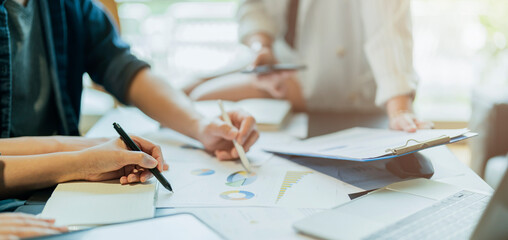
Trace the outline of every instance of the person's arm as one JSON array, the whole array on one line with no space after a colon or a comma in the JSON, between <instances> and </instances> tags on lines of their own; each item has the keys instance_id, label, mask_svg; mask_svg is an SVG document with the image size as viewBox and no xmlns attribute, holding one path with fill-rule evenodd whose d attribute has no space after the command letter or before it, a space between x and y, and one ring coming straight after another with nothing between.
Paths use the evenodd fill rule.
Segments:
<instances>
[{"instance_id":1,"label":"person's arm","mask_svg":"<svg viewBox=\"0 0 508 240\"><path fill-rule=\"evenodd\" d=\"M128 98L130 103L136 106L149 116L158 121L164 126L171 128L181 133L198 140L204 145L206 149L215 153L219 159L227 159L238 158L238 154L230 141L236 139L247 151L255 142L259 136L258 132L255 129L255 119L247 113L235 111L228 112L234 126L230 126L223 121L218 119L205 119L203 116L196 112L189 98L182 92L174 89L168 84L161 79L153 75L149 69L144 69L137 74L129 89Z\"/></svg>"},{"instance_id":2,"label":"person's arm","mask_svg":"<svg viewBox=\"0 0 508 240\"><path fill-rule=\"evenodd\" d=\"M278 31L274 18L269 14L263 1L259 0L246 0L241 2L237 12L237 16L239 27L239 37L240 41L251 49L256 56L250 67L252 68L264 65L270 65L278 63L272 48L273 43ZM268 93L270 97L279 99L286 98L288 94L288 81L296 76L293 71L279 71L266 74L257 74L253 86Z\"/></svg>"},{"instance_id":3,"label":"person's arm","mask_svg":"<svg viewBox=\"0 0 508 240\"><path fill-rule=\"evenodd\" d=\"M205 119L194 111L192 105L185 95L174 89L161 79L154 76L150 71L148 64L139 60L129 52L129 47L121 39L105 13L89 0L82 1L83 15L87 33L86 46L88 55L86 60L87 71L95 82L102 85L120 101L125 104L132 104L138 107L149 116L158 121L164 126L172 128L184 134L201 141L207 149L216 153L219 158L228 159L237 158L238 154L230 142L236 138L247 150L258 139L258 133L255 129L255 121L250 115L233 112L229 113L236 126L232 127L217 119L211 120Z\"/></svg>"},{"instance_id":4,"label":"person's arm","mask_svg":"<svg viewBox=\"0 0 508 240\"><path fill-rule=\"evenodd\" d=\"M421 121L416 118L413 113L412 104L416 90L418 77L413 66L413 45L410 6L410 0L373 0L366 2L361 2L361 11L365 34L367 39L365 46L365 53L373 72L377 85L376 100L376 104L380 106L385 106L388 115L390 119L390 128L398 130L403 130L411 132L416 131L417 128L431 128L432 124Z\"/></svg>"},{"instance_id":5,"label":"person's arm","mask_svg":"<svg viewBox=\"0 0 508 240\"><path fill-rule=\"evenodd\" d=\"M0 139L0 153L4 155L27 155L42 154L58 152L76 151L95 146L103 143L109 140L108 138L87 138L72 136L49 136L45 137L20 137L4 139Z\"/></svg>"},{"instance_id":6,"label":"person's arm","mask_svg":"<svg viewBox=\"0 0 508 240\"><path fill-rule=\"evenodd\" d=\"M125 184L148 180L153 175L148 171L144 171L144 168L153 168L157 166L161 172L169 167L165 163L160 148L146 140L138 137L132 137L135 142L139 145L143 152L139 152L129 151L123 142L118 138L97 146L79 151L23 156L10 156L0 155L0 198L7 197L12 197L27 191L44 188L64 182L76 180L101 181L120 178L120 183Z\"/></svg>"}]
</instances>

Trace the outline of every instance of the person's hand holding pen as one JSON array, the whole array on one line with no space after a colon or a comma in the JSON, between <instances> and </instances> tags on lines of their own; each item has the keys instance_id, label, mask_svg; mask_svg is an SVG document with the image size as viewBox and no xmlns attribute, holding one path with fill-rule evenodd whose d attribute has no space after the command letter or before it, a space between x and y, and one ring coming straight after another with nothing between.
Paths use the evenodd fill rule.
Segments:
<instances>
[{"instance_id":1,"label":"person's hand holding pen","mask_svg":"<svg viewBox=\"0 0 508 240\"><path fill-rule=\"evenodd\" d=\"M143 152L138 152L130 151L124 142L119 138L113 139L103 144L74 153L82 156L77 158L81 161L79 171L76 171L77 176L73 176L74 180L102 181L120 178L120 184L127 184L141 182L145 182L153 176L148 169L157 167L161 172L166 170L170 167L165 163L160 147L141 137L131 136L132 140L138 145Z\"/></svg>"},{"instance_id":2,"label":"person's hand holding pen","mask_svg":"<svg viewBox=\"0 0 508 240\"><path fill-rule=\"evenodd\" d=\"M233 126L227 124L222 118L205 119L201 122L197 139L204 145L205 149L215 154L219 160L229 160L236 159L240 156L233 145L232 140L236 140L243 147L246 152L249 151L250 147L256 142L259 137L259 132L256 130L254 118L249 114L243 111L231 111L227 113L232 122Z\"/></svg>"}]
</instances>

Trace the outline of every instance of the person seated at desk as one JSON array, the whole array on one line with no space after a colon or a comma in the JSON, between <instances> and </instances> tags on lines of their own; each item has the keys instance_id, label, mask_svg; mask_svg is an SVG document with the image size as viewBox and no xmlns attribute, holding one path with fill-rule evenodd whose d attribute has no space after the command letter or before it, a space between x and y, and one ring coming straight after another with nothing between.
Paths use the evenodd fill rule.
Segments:
<instances>
[{"instance_id":1,"label":"person seated at desk","mask_svg":"<svg viewBox=\"0 0 508 240\"><path fill-rule=\"evenodd\" d=\"M281 71L259 75L235 73L209 80L198 85L189 86L185 91L195 100L223 99L235 101L247 98L273 98L289 100L297 111L311 110L316 111L355 112L380 112L383 105L390 121L390 128L412 132L420 128L432 128L432 123L422 121L414 116L412 106L418 77L413 69L411 24L409 0L371 0L365 1L351 0L329 1L291 0L280 1L256 0L242 0L238 9L239 33L240 40L257 54L252 67L279 63L304 63L308 68L297 73L293 71Z\"/></svg>"},{"instance_id":2,"label":"person seated at desk","mask_svg":"<svg viewBox=\"0 0 508 240\"><path fill-rule=\"evenodd\" d=\"M0 91L0 137L63 135L79 135L78 127L80 112L83 74L88 73L95 82L103 86L122 103L136 106L163 126L171 128L201 142L207 150L214 153L220 159L238 159L238 154L231 141L235 139L247 150L256 142L258 135L253 117L244 112L232 111L228 113L234 126L230 126L219 118L206 119L195 111L190 100L181 92L174 89L163 80L152 73L148 64L138 59L130 53L128 45L121 40L114 26L104 11L91 0L40 1L28 0L8 0L0 2L0 21L0 43Z\"/></svg>"},{"instance_id":3,"label":"person seated at desk","mask_svg":"<svg viewBox=\"0 0 508 240\"><path fill-rule=\"evenodd\" d=\"M160 147L142 138L133 136L132 138L144 152L129 151L124 142L119 137L98 145L105 139L90 139L79 137L49 136L51 137L24 137L4 139L0 139L0 195L0 199L16 197L28 191L54 186L59 183L78 180L93 181L100 181L118 179L122 185L140 182L145 182L152 177L152 172L145 170L156 167L161 171L167 170L168 166L164 160ZM54 220L42 219L26 214L0 213L0 239L13 239L60 233L68 230L64 227L54 226Z\"/></svg>"}]
</instances>

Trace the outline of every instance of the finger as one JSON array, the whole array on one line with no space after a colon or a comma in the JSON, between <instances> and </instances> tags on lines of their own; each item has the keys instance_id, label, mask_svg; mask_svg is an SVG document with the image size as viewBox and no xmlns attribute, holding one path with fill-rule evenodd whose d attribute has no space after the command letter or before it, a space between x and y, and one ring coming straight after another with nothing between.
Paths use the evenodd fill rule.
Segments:
<instances>
[{"instance_id":1,"label":"finger","mask_svg":"<svg viewBox=\"0 0 508 240\"><path fill-rule=\"evenodd\" d=\"M66 231L60 231L55 229L40 227L6 227L2 226L1 228L0 226L0 232L9 232L9 234L14 235L18 237L25 238L38 236L49 235L58 234Z\"/></svg>"},{"instance_id":2,"label":"finger","mask_svg":"<svg viewBox=\"0 0 508 240\"><path fill-rule=\"evenodd\" d=\"M153 177L152 173L149 171L146 171L142 172L140 176L140 180L142 183L147 181L152 177Z\"/></svg>"},{"instance_id":3,"label":"finger","mask_svg":"<svg viewBox=\"0 0 508 240\"><path fill-rule=\"evenodd\" d=\"M123 169L123 175L127 176L129 174L133 171L136 165L127 165L129 166L125 166Z\"/></svg>"},{"instance_id":4,"label":"finger","mask_svg":"<svg viewBox=\"0 0 508 240\"><path fill-rule=\"evenodd\" d=\"M259 132L255 131L250 134L250 135L243 146L245 151L248 152L252 146L252 144L253 146L258 139L259 137Z\"/></svg>"},{"instance_id":5,"label":"finger","mask_svg":"<svg viewBox=\"0 0 508 240\"><path fill-rule=\"evenodd\" d=\"M54 226L53 223L42 220L35 218L16 217L12 217L14 218L0 220L0 224L3 225L18 226L22 227L20 226L31 227L29 226L38 227L47 227L49 228Z\"/></svg>"},{"instance_id":6,"label":"finger","mask_svg":"<svg viewBox=\"0 0 508 240\"><path fill-rule=\"evenodd\" d=\"M238 134L236 138L239 144L243 145L246 140L253 131L255 131L256 122L254 118L249 114L243 111L232 111L234 112L229 112L228 114L232 120L232 121L235 126L239 126L239 130Z\"/></svg>"},{"instance_id":7,"label":"finger","mask_svg":"<svg viewBox=\"0 0 508 240\"><path fill-rule=\"evenodd\" d=\"M60 229L60 227L58 227L54 226L55 219L42 219L32 215L27 214L11 213L4 214L0 214L0 215L1 216L0 221L0 225L21 226L30 227L28 226L41 227L45 227L49 228Z\"/></svg>"},{"instance_id":8,"label":"finger","mask_svg":"<svg viewBox=\"0 0 508 240\"><path fill-rule=\"evenodd\" d=\"M141 150L147 153L157 160L158 161L158 165L157 165L160 171L164 170L163 169L163 165L165 164L165 161L163 157L162 151L160 146L149 141L141 137L136 136L132 136L132 139L140 146Z\"/></svg>"},{"instance_id":9,"label":"finger","mask_svg":"<svg viewBox=\"0 0 508 240\"><path fill-rule=\"evenodd\" d=\"M215 153L215 155L219 160L224 161L228 160L232 160L234 159L231 155L230 151L226 150L217 150L213 153Z\"/></svg>"},{"instance_id":10,"label":"finger","mask_svg":"<svg viewBox=\"0 0 508 240\"><path fill-rule=\"evenodd\" d=\"M223 138L227 140L231 140L235 139L238 134L238 129L235 127L230 125L223 121L219 121L221 122L216 123L218 122L211 123L211 127L210 125L212 135L217 136Z\"/></svg>"},{"instance_id":11,"label":"finger","mask_svg":"<svg viewBox=\"0 0 508 240\"><path fill-rule=\"evenodd\" d=\"M128 176L122 176L120 179L120 183L123 185L128 184L129 183L127 177Z\"/></svg>"},{"instance_id":12,"label":"finger","mask_svg":"<svg viewBox=\"0 0 508 240\"><path fill-rule=\"evenodd\" d=\"M137 173L132 173L128 175L127 178L128 182L131 183L135 183L140 182L140 177L139 175L141 174Z\"/></svg>"},{"instance_id":13,"label":"finger","mask_svg":"<svg viewBox=\"0 0 508 240\"><path fill-rule=\"evenodd\" d=\"M401 124L402 129L407 132L416 132L417 128L413 118L407 115L403 115L400 122Z\"/></svg>"},{"instance_id":14,"label":"finger","mask_svg":"<svg viewBox=\"0 0 508 240\"><path fill-rule=\"evenodd\" d=\"M165 163L164 162L164 166L163 170L165 171L169 170L169 165Z\"/></svg>"},{"instance_id":15,"label":"finger","mask_svg":"<svg viewBox=\"0 0 508 240\"><path fill-rule=\"evenodd\" d=\"M135 164L141 166L141 167L151 169L156 167L158 163L153 157L143 152L142 152L125 151L123 157L117 159L119 165L123 167L128 165Z\"/></svg>"},{"instance_id":16,"label":"finger","mask_svg":"<svg viewBox=\"0 0 508 240\"><path fill-rule=\"evenodd\" d=\"M432 122L422 121L418 121L417 119L416 124L417 128L420 129L430 129L434 128L434 124Z\"/></svg>"},{"instance_id":17,"label":"finger","mask_svg":"<svg viewBox=\"0 0 508 240\"><path fill-rule=\"evenodd\" d=\"M158 164L157 165L159 169L159 171L163 171L165 162L164 158L162 154L162 150L160 146L149 141L141 137L133 136L133 140L137 142L141 149L142 150L150 155L157 160Z\"/></svg>"}]
</instances>

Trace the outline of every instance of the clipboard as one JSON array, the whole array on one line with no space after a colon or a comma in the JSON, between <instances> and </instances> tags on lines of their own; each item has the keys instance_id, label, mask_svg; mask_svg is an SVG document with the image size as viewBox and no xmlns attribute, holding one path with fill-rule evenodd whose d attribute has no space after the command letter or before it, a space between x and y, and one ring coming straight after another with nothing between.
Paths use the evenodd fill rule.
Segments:
<instances>
[{"instance_id":1,"label":"clipboard","mask_svg":"<svg viewBox=\"0 0 508 240\"><path fill-rule=\"evenodd\" d=\"M353 161L364 162L388 159L413 153L429 148L460 141L478 135L467 129L449 129L427 130L420 130L416 133L407 133L385 129L381 129L363 128L357 127L301 141L293 142L286 144L281 144L264 147L263 149L268 152L285 155Z\"/></svg>"}]
</instances>

